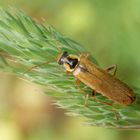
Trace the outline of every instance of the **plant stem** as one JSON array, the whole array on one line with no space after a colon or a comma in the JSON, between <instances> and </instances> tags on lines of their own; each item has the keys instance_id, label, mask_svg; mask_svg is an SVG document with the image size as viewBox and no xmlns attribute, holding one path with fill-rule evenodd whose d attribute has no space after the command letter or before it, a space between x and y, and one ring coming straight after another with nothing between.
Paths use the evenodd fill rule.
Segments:
<instances>
[{"instance_id":1,"label":"plant stem","mask_svg":"<svg viewBox=\"0 0 140 140\"><path fill-rule=\"evenodd\" d=\"M126 129L130 128L132 129L136 128L140 128L140 104L139 100L134 104L126 107L117 104L112 106L104 105L98 102L89 99L87 108L84 107L85 98L81 91L77 89L74 83L75 79L73 75L67 75L62 67L58 65L56 61L51 61L56 59L59 54L64 51L68 51L71 55L72 54L80 55L80 53L86 51L83 47L74 41L62 35L49 25L47 27L38 23L33 20L28 16L21 11L15 10L8 10L8 11L1 9L0 12L0 56L1 54L0 65L1 71L5 71L11 73L13 73L21 77L27 78L31 81L36 83L47 87L47 91L49 95L56 98L56 102L55 102L58 106L67 110L67 114L69 115L85 117L86 119L86 124L100 126L105 127L122 128ZM100 95L97 95L97 99L105 101L109 100ZM90 96L91 89L90 89L84 85L82 85ZM113 109L115 110L119 116L120 120L116 120ZM138 100L140 97L139 95L140 91L138 88L135 88ZM29 71L30 67L38 66L33 69ZM94 60L91 56L91 60L96 63L95 58ZM48 64L40 65L44 62Z\"/></svg>"}]
</instances>

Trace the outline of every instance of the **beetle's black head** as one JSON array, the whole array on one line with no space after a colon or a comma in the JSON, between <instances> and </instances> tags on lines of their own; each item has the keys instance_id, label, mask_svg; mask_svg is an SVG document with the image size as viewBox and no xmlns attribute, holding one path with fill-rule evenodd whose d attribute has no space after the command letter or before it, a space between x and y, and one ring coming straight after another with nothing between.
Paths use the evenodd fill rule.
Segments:
<instances>
[{"instance_id":1,"label":"beetle's black head","mask_svg":"<svg viewBox=\"0 0 140 140\"><path fill-rule=\"evenodd\" d=\"M70 55L66 52L65 52L61 54L58 59L58 63L59 65L63 65L65 67L66 71L72 72L75 68L77 65L79 61L79 60L78 56L72 55Z\"/></svg>"},{"instance_id":2,"label":"beetle's black head","mask_svg":"<svg viewBox=\"0 0 140 140\"><path fill-rule=\"evenodd\" d=\"M64 52L61 54L60 55L58 59L58 63L59 65L63 65L65 61L65 59L70 55L66 52Z\"/></svg>"}]
</instances>

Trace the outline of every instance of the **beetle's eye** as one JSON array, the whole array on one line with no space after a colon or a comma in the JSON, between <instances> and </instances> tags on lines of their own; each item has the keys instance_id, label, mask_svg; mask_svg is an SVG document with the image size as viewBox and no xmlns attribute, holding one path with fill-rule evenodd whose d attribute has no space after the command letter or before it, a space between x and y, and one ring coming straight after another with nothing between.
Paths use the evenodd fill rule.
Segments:
<instances>
[{"instance_id":1,"label":"beetle's eye","mask_svg":"<svg viewBox=\"0 0 140 140\"><path fill-rule=\"evenodd\" d=\"M65 51L62 56L63 57L67 57L69 55L68 52Z\"/></svg>"},{"instance_id":2,"label":"beetle's eye","mask_svg":"<svg viewBox=\"0 0 140 140\"><path fill-rule=\"evenodd\" d=\"M59 65L63 65L64 63L65 58L69 55L68 54L67 52L63 52L65 53L61 54L59 60L58 58L58 63Z\"/></svg>"}]
</instances>

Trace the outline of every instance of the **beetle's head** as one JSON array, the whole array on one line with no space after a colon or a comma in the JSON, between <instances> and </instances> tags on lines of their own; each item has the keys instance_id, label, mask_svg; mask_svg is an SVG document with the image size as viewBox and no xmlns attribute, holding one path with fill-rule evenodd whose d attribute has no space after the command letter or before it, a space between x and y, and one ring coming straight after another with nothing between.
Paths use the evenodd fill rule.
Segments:
<instances>
[{"instance_id":1,"label":"beetle's head","mask_svg":"<svg viewBox=\"0 0 140 140\"><path fill-rule=\"evenodd\" d=\"M69 55L68 52L64 52L61 54L60 55L58 58L58 63L59 65L63 65L66 70L66 71L70 72L74 72L73 71L79 62L79 60L78 56L74 55Z\"/></svg>"}]
</instances>

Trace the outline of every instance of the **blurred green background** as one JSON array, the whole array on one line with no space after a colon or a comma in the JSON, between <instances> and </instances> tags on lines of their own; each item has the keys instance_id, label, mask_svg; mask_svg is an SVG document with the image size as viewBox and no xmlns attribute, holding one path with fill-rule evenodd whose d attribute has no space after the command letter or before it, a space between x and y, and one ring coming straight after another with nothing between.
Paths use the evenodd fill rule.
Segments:
<instances>
[{"instance_id":1,"label":"blurred green background","mask_svg":"<svg viewBox=\"0 0 140 140\"><path fill-rule=\"evenodd\" d=\"M130 85L134 85L139 87L140 79L140 4L139 0L91 0L70 0L72 1L64 0L41 0L37 1L29 0L31 1L23 0L0 0L0 6L6 9L9 7L15 7L24 11L29 15L40 23L44 23L44 20L55 27L59 31L63 34L82 44L87 50L93 54L103 68L113 64L118 64L117 78L118 77ZM125 130L115 130L86 126L82 124L82 118L68 117L64 115L65 111L53 105L53 99L48 98L43 92L45 90L36 85L5 73L0 73L0 139L3 140L76 140L103 140L140 140L140 135L139 131Z\"/></svg>"}]
</instances>

